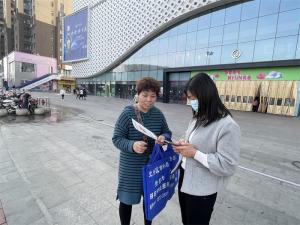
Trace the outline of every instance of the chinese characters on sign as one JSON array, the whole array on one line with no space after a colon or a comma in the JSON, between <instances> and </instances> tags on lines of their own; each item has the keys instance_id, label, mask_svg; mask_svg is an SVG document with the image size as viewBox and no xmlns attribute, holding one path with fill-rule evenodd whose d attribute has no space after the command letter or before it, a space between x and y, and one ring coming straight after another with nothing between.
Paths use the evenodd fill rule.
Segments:
<instances>
[{"instance_id":1,"label":"chinese characters on sign","mask_svg":"<svg viewBox=\"0 0 300 225\"><path fill-rule=\"evenodd\" d=\"M251 80L251 76L249 75L245 75L241 74L241 71L239 70L225 70L224 73L226 74L227 78L227 80Z\"/></svg>"}]
</instances>

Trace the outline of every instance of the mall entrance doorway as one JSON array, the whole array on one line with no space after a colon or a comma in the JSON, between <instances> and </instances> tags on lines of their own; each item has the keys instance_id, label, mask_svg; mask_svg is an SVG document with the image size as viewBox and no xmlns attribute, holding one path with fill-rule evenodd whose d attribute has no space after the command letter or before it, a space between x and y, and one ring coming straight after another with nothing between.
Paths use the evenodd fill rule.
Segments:
<instances>
[{"instance_id":1,"label":"mall entrance doorway","mask_svg":"<svg viewBox=\"0 0 300 225\"><path fill-rule=\"evenodd\" d=\"M190 78L191 74L190 72L166 72L164 76L164 82L163 80L164 86L163 100L166 104L167 103L186 104L187 100L184 91L185 86Z\"/></svg>"}]
</instances>

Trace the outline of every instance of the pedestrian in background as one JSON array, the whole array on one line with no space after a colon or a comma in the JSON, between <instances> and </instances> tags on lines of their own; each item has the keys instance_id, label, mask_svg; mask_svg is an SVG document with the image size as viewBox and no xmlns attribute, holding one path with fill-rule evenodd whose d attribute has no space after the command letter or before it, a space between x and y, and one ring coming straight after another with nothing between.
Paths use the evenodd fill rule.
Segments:
<instances>
[{"instance_id":1,"label":"pedestrian in background","mask_svg":"<svg viewBox=\"0 0 300 225\"><path fill-rule=\"evenodd\" d=\"M83 89L80 89L79 92L79 100L82 99L83 101Z\"/></svg>"},{"instance_id":2,"label":"pedestrian in background","mask_svg":"<svg viewBox=\"0 0 300 225\"><path fill-rule=\"evenodd\" d=\"M186 132L185 139L179 140L173 147L176 152L181 154L183 158L180 169L180 177L178 189L180 207L181 209L182 223L186 225L199 224L204 225L208 225L211 217L218 192L223 190L229 179L234 173L239 162L240 148L240 129L237 123L233 119L231 114L221 101L215 84L211 78L205 73L199 73L188 81L186 86L185 93L191 104L193 115Z\"/></svg>"},{"instance_id":3,"label":"pedestrian in background","mask_svg":"<svg viewBox=\"0 0 300 225\"><path fill-rule=\"evenodd\" d=\"M62 100L64 100L65 92L65 91L66 90L62 89L61 88L60 93Z\"/></svg>"},{"instance_id":4,"label":"pedestrian in background","mask_svg":"<svg viewBox=\"0 0 300 225\"><path fill-rule=\"evenodd\" d=\"M87 96L87 91L84 87L83 92L83 97L85 101Z\"/></svg>"},{"instance_id":5,"label":"pedestrian in background","mask_svg":"<svg viewBox=\"0 0 300 225\"><path fill-rule=\"evenodd\" d=\"M160 89L160 85L158 81L150 77L145 77L137 82L138 101L135 105L126 106L116 122L112 140L115 146L120 150L119 167L119 180L117 194L117 198L120 202L119 207L119 212L120 220L122 225L129 225L130 223L132 209L132 205L139 204L141 197L143 194L142 169L147 163L155 142L138 131L133 126L131 120L133 118L157 135L159 144L163 144L166 138L171 138L171 132L168 127L166 120L162 112L156 107L154 105L157 99ZM146 220L144 204L143 203L144 217L144 221L147 225L151 224L151 221Z\"/></svg>"},{"instance_id":6,"label":"pedestrian in background","mask_svg":"<svg viewBox=\"0 0 300 225\"><path fill-rule=\"evenodd\" d=\"M259 107L259 97L255 97L253 101L252 102L252 112L257 112Z\"/></svg>"},{"instance_id":7,"label":"pedestrian in background","mask_svg":"<svg viewBox=\"0 0 300 225\"><path fill-rule=\"evenodd\" d=\"M76 99L80 99L80 91L78 87L76 90Z\"/></svg>"}]
</instances>

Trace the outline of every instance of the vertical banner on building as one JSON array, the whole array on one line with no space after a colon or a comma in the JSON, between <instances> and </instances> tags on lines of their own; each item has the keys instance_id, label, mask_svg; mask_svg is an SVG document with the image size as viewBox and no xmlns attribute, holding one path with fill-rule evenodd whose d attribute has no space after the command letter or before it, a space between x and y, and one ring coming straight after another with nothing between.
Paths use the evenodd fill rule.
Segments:
<instances>
[{"instance_id":1,"label":"vertical banner on building","mask_svg":"<svg viewBox=\"0 0 300 225\"><path fill-rule=\"evenodd\" d=\"M63 61L68 62L84 60L88 58L87 46L88 36L88 31L87 27L88 23L88 8L86 7L63 18Z\"/></svg>"}]
</instances>

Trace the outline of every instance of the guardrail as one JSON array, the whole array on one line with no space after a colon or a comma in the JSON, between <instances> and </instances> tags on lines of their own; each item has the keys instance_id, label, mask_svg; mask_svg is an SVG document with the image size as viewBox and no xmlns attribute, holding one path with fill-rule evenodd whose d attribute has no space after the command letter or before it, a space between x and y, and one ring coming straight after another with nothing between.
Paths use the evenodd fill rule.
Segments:
<instances>
[{"instance_id":1,"label":"guardrail","mask_svg":"<svg viewBox=\"0 0 300 225\"><path fill-rule=\"evenodd\" d=\"M37 99L37 102L38 106L46 107L50 107L50 99L47 97L42 97L44 98L39 97L35 99Z\"/></svg>"}]
</instances>

